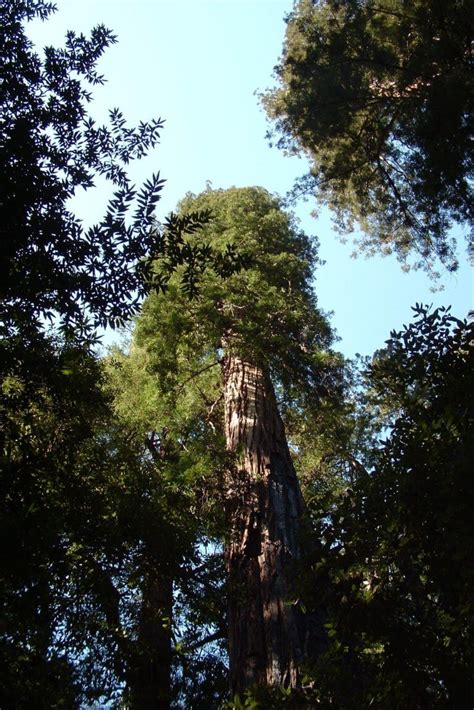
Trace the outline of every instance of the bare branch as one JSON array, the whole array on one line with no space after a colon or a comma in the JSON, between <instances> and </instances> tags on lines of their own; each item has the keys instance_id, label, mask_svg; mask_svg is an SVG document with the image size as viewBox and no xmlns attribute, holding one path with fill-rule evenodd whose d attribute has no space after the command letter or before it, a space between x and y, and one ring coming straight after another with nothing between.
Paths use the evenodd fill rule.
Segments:
<instances>
[{"instance_id":1,"label":"bare branch","mask_svg":"<svg viewBox=\"0 0 474 710\"><path fill-rule=\"evenodd\" d=\"M221 359L219 359L194 372L183 382L181 384L177 391L177 394L180 394L186 385L187 384L196 377L197 377L213 367L221 364Z\"/></svg>"},{"instance_id":2,"label":"bare branch","mask_svg":"<svg viewBox=\"0 0 474 710\"><path fill-rule=\"evenodd\" d=\"M184 645L182 649L180 649L179 653L191 653L196 650L212 642L217 640L224 639L226 636L224 629L218 629L217 631L199 640L188 645Z\"/></svg>"}]
</instances>

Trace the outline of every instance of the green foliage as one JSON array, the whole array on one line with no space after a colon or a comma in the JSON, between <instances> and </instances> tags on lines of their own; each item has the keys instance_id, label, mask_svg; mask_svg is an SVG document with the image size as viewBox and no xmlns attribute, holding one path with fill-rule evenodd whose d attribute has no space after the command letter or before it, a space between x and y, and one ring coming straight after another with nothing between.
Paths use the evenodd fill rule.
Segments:
<instances>
[{"instance_id":1,"label":"green foliage","mask_svg":"<svg viewBox=\"0 0 474 710\"><path fill-rule=\"evenodd\" d=\"M64 48L46 47L43 57L35 53L22 24L36 17L47 18L54 9L53 3L6 1L1 8L2 84L2 126L0 133L2 164L2 231L8 244L2 277L2 314L4 325L13 328L21 322L60 313L66 322L83 323L83 308L87 306L101 323L115 323L132 311L136 303L130 296L140 286L134 268L140 258L157 249L157 238L152 233L152 207L158 198L163 182L158 176L152 178L137 195L126 174L125 167L129 161L143 155L156 144L163 123L158 119L130 129L118 108L110 113L110 126L97 127L87 113L87 105L91 100L89 87L102 84L104 80L97 72L96 64L106 48L116 41L112 32L101 25L93 29L90 38L69 31ZM104 176L116 189L102 222L85 231L68 206L68 201L79 188L90 189L96 176ZM130 225L124 222L136 195L136 213Z\"/></svg>"},{"instance_id":2,"label":"green foliage","mask_svg":"<svg viewBox=\"0 0 474 710\"><path fill-rule=\"evenodd\" d=\"M342 492L350 481L356 477L358 469L369 453L380 427L360 401L361 393L363 389L358 368L360 364L339 359L338 374L341 396L337 398L308 398L308 405L303 408L285 408L285 427L288 439L293 450L292 455L301 485L313 519L318 520L328 514L337 496L337 492Z\"/></svg>"},{"instance_id":3,"label":"green foliage","mask_svg":"<svg viewBox=\"0 0 474 710\"><path fill-rule=\"evenodd\" d=\"M306 687L294 689L282 687L276 687L254 686L246 691L243 697L237 696L222 705L222 710L277 710L280 708L284 708L288 710L308 710L319 704L319 694L311 687Z\"/></svg>"},{"instance_id":4,"label":"green foliage","mask_svg":"<svg viewBox=\"0 0 474 710\"><path fill-rule=\"evenodd\" d=\"M7 0L0 7L0 41L2 60L1 122L0 126L1 224L4 246L0 284L2 337L41 326L47 318L52 323L57 316L67 331L91 335L86 316L96 325L117 327L135 314L143 297L151 289L164 287L167 280L164 272L160 281L152 277L151 263L159 254L171 271L185 263L183 281L190 292L195 288L195 264L208 263L212 255L203 245L184 244L183 235L194 234L207 219L207 214L184 215L179 220L172 214L159 229L153 214L164 183L158 172L137 189L127 176L127 166L132 160L141 158L157 144L163 123L160 119L142 122L135 128L129 127L118 108L111 110L109 124L98 126L87 112L92 98L90 89L105 82L97 70L97 64L104 51L117 40L110 30L101 25L94 28L89 37L69 31L63 48L46 47L42 56L35 52L23 25L37 16L45 21L55 8L53 3ZM86 229L70 207L70 199L81 189L90 190L98 177L104 178L114 191L102 220ZM236 256L229 253L216 267L224 270L232 268Z\"/></svg>"},{"instance_id":5,"label":"green foliage","mask_svg":"<svg viewBox=\"0 0 474 710\"><path fill-rule=\"evenodd\" d=\"M177 668L185 662L188 679L195 672L194 655L202 664L204 655L186 648L208 634L209 625L224 618L220 586L223 572L199 543L205 533L218 527L218 519L208 523L205 511L209 507L202 482L219 468L216 457L194 433L166 437L162 431L150 433L146 419L140 429L137 416L130 424L120 412L120 397L113 380L108 382L104 393L102 372L95 358L75 346L43 342L37 361L36 380L23 380L18 376L5 378L1 395L2 431L1 525L4 538L0 582L2 617L0 632L2 707L38 707L38 698L45 697L44 707L79 707L80 702L118 701L138 661L149 651L139 634L144 593L151 577L174 578L180 601L171 629L181 641L182 650L176 657ZM208 653L206 663L217 662L215 653ZM149 435L149 454L144 443ZM126 393L126 379L121 391Z\"/></svg>"},{"instance_id":6,"label":"green foliage","mask_svg":"<svg viewBox=\"0 0 474 710\"><path fill-rule=\"evenodd\" d=\"M328 649L313 671L320 682L321 698L349 709L374 704L386 707L470 707L474 696L471 669L474 661L471 551L473 546L472 506L474 501L471 470L473 431L471 392L473 385L472 326L453 318L445 308L432 311L417 305L415 321L399 333L393 332L385 350L378 352L367 372L370 404L389 427L388 437L366 458L371 468L359 467L358 475L337 490L333 507L318 525L321 545L313 564L313 575L306 590L308 608L324 603L328 610Z\"/></svg>"},{"instance_id":7,"label":"green foliage","mask_svg":"<svg viewBox=\"0 0 474 710\"><path fill-rule=\"evenodd\" d=\"M163 531L138 532L137 540L143 540L142 555L153 565L155 560L167 560L167 569L173 580L173 603L171 629L173 639L172 682L173 707L203 708L219 704L227 688L224 639L226 635L222 548L212 539L222 535L222 479L228 460L218 426L220 411L208 413L209 399L217 387L211 367L195 378L188 370L190 364L183 355L187 350L181 338L172 336L172 329L179 321L172 313L164 311L165 334L161 328L156 328L153 340L138 344L135 337L126 353L114 349L106 362L107 390L113 397L115 417L136 441L145 442L155 470L154 485L164 510L177 523L175 543L170 546L174 534L167 517ZM171 286L160 298L173 300L178 294L186 301L182 291ZM201 384L205 388L206 398L200 391Z\"/></svg>"},{"instance_id":8,"label":"green foliage","mask_svg":"<svg viewBox=\"0 0 474 710\"><path fill-rule=\"evenodd\" d=\"M261 188L234 188L224 191L207 191L198 196L190 195L182 201L180 208L182 212L208 210L213 218L202 230L202 235L216 254L230 246L243 255L244 265L238 272L225 277L208 268L200 276L199 297L189 302L171 282L168 293L152 295L147 301L137 327L137 343L154 343L148 349L151 360L156 357L155 371L170 388L180 369L182 380L201 370L204 380L200 390L208 392L210 400L219 389L209 389L213 363L218 364L223 348L233 351L262 364L271 374L283 403L304 398L309 391L323 397L337 395L339 360L331 351L332 335L326 319L316 306L316 300L310 284L316 260L315 245L298 227L294 217L282 210L280 201Z\"/></svg>"},{"instance_id":9,"label":"green foliage","mask_svg":"<svg viewBox=\"0 0 474 710\"><path fill-rule=\"evenodd\" d=\"M319 201L334 210L338 227L344 233L351 230L355 221L364 233L359 246L368 253L393 251L404 264L413 256L415 265L432 271L437 260L453 271L457 267L454 244L448 231L453 224L472 225L472 95L471 17L473 8L471 0L452 2L425 0L362 0L299 0L287 19L287 29L283 55L275 70L279 86L263 95L263 103L274 124L279 146L291 153L304 152L311 161L311 173L295 186L295 194L314 192Z\"/></svg>"},{"instance_id":10,"label":"green foliage","mask_svg":"<svg viewBox=\"0 0 474 710\"><path fill-rule=\"evenodd\" d=\"M39 697L49 697L52 706L62 707L59 700L79 694L78 677L63 644L68 635L64 619L78 614L74 606L77 599L70 575L73 568L83 560L81 552L90 547L110 510L110 502L104 502L104 467L97 465L104 455L104 447L93 443L91 434L104 412L104 404L96 386L98 373L95 361L78 349L42 343L35 380L13 376L3 381L1 401L3 424L2 431L1 526L5 541L2 547L1 597L2 601L2 705L13 707L34 705ZM72 642L71 654L78 653L77 644ZM91 476L90 467L95 468L95 475Z\"/></svg>"}]
</instances>

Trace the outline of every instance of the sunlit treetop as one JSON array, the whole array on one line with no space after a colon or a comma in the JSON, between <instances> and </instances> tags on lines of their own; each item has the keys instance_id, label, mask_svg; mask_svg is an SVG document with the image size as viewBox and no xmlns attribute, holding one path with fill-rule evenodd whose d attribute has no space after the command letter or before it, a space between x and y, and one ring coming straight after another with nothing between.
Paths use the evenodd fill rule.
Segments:
<instances>
[{"instance_id":1,"label":"sunlit treetop","mask_svg":"<svg viewBox=\"0 0 474 710\"><path fill-rule=\"evenodd\" d=\"M261 187L210 191L186 197L179 206L179 211L210 211L210 220L198 235L216 252L232 246L243 258L245 265L238 272L223 276L208 267L200 277L199 296L190 302L175 291L150 297L146 303L137 330L138 339L149 336L171 342L173 329L181 330L185 340L192 342L192 353L216 351L223 348L237 353L267 368L276 378L288 384L299 382L310 386L320 379L326 358L331 359L330 351L333 335L325 316L318 308L312 285L313 270L317 263L316 243L303 233L293 216L282 209L281 201ZM161 335L156 333L159 323ZM168 321L170 333L166 333Z\"/></svg>"},{"instance_id":2,"label":"sunlit treetop","mask_svg":"<svg viewBox=\"0 0 474 710\"><path fill-rule=\"evenodd\" d=\"M472 113L474 92L472 66L472 1L447 2L443 0L300 0L288 17L283 54L275 70L278 86L263 96L263 103L274 127L272 137L289 153L305 153L311 161L310 173L295 186L295 193L310 193L333 210L338 228L345 234L356 225L363 230L359 247L366 252L394 252L403 264L421 267L432 273L439 262L450 270L456 270L455 244L449 231L453 225L473 228L472 195Z\"/></svg>"}]
</instances>

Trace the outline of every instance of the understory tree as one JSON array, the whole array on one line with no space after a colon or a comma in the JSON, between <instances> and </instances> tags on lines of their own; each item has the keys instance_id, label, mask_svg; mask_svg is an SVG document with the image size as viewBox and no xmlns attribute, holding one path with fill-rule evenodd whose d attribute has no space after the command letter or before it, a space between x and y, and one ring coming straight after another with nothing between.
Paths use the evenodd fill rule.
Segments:
<instances>
[{"instance_id":1,"label":"understory tree","mask_svg":"<svg viewBox=\"0 0 474 710\"><path fill-rule=\"evenodd\" d=\"M304 504L280 413L291 409L310 412L329 402L337 403L342 393L341 361L331 350L332 334L325 316L318 310L310 282L316 260L315 246L299 229L292 216L282 211L279 201L260 188L209 191L183 199L179 210L211 210L212 219L202 233L216 252L230 242L245 255L246 265L238 274L224 278L209 270L201 274L199 295L190 303L172 283L166 293L147 298L135 332L136 346L146 351L149 370L168 394L170 413L197 406L203 410L202 425L217 430L230 460L215 489L225 511L225 549L228 607L227 615L231 692L238 695L253 685L294 688L301 686L300 664L322 638L321 629L313 630L299 607L291 579L291 564L302 555L301 539Z\"/></svg>"},{"instance_id":2,"label":"understory tree","mask_svg":"<svg viewBox=\"0 0 474 710\"><path fill-rule=\"evenodd\" d=\"M317 683L320 702L344 708L368 707L467 708L473 704L474 690L471 671L474 657L472 588L473 582L472 560L473 538L472 511L474 496L471 471L473 455L473 327L453 317L448 310L416 306L414 321L399 332L393 332L384 349L377 352L365 373L364 405L371 418L384 424L381 433L365 451L359 450L357 466L340 478L340 482L325 499L325 516L316 507L315 526L320 545L301 592L308 609L323 602L327 611L328 647L312 671ZM317 503L322 496L321 479L313 478L313 497L307 497Z\"/></svg>"},{"instance_id":3,"label":"understory tree","mask_svg":"<svg viewBox=\"0 0 474 710\"><path fill-rule=\"evenodd\" d=\"M220 435L216 432L217 414L208 413L205 402L195 397L190 380L185 391L177 373L177 348L181 349L180 338L173 335L170 328L177 316L172 309L164 314L154 334L157 339L164 330L168 333L156 351L143 346L136 334L127 352L115 347L107 360L107 390L113 397L114 419L141 452L143 466L151 472L147 489L129 491L131 505L139 504L128 524L140 553L140 577L130 578L128 583L131 590L135 590L135 635L130 639L136 661L127 680L124 697L130 708L207 707L220 705L227 691L224 638L226 634L225 611L222 598L223 568L219 537L222 533L221 497L216 495L225 465L225 454ZM171 284L168 297L186 300L182 292ZM138 572L132 567L132 575Z\"/></svg>"},{"instance_id":4,"label":"understory tree","mask_svg":"<svg viewBox=\"0 0 474 710\"><path fill-rule=\"evenodd\" d=\"M2 607L0 691L1 707L80 707L86 704L124 704L131 708L169 708L172 694L180 698L204 671L210 680L202 691L203 708L218 702L226 688L222 670L213 685L210 670L219 671L219 659L212 655L196 658L208 625L218 616L212 606L219 608L220 567L211 551L200 550L198 542L207 530L200 500L203 472L216 468L216 457L189 441L183 426L179 431L185 450L164 434L140 427L122 411L112 374L121 372L121 392L126 391L125 369L110 365L106 387L101 364L81 347L50 342L49 352L44 348L33 381L10 376L2 382L2 540L0 594ZM172 621L173 590L179 586L178 607L191 597L184 614L179 614L181 640ZM171 671L173 647L181 672L171 688ZM141 422L147 413L142 406Z\"/></svg>"},{"instance_id":5,"label":"understory tree","mask_svg":"<svg viewBox=\"0 0 474 710\"><path fill-rule=\"evenodd\" d=\"M355 223L361 230L360 247L369 253L393 251L402 262L422 266L433 273L437 261L453 271L457 266L454 241L450 229L454 224L473 230L472 194L473 158L472 148L473 76L471 0L447 2L440 0L299 0L287 18L287 28L282 57L275 69L277 87L263 94L263 103L274 127L272 137L288 153L303 153L310 159L310 173L295 185L295 193L315 194L319 204L326 204L335 212L336 224L343 234L351 231Z\"/></svg>"}]
</instances>

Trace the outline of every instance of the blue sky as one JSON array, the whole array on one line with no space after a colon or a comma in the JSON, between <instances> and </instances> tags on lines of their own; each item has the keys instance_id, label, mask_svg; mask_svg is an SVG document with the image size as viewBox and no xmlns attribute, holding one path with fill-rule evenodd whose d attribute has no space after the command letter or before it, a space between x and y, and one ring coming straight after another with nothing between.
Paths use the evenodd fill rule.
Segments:
<instances>
[{"instance_id":1,"label":"blue sky","mask_svg":"<svg viewBox=\"0 0 474 710\"><path fill-rule=\"evenodd\" d=\"M272 85L272 70L280 55L285 29L283 18L292 8L292 0L78 0L57 0L58 11L47 23L33 22L29 34L39 49L47 44L61 45L67 29L87 33L95 25L102 22L118 35L118 44L109 49L99 65L108 83L95 89L91 113L98 121L107 119L107 109L118 106L131 124L158 116L166 120L159 147L129 170L137 184L158 170L167 181L156 215L162 219L188 191L201 192L209 179L214 188L259 185L283 195L306 169L305 160L286 157L266 140L267 121L255 93ZM472 269L467 266L463 241L460 256L463 266L456 275L443 274L444 291L432 294L428 277L419 272L404 273L394 257L351 258L352 244L339 244L326 211L316 220L310 216L315 204L311 200L295 208L305 231L320 238L320 257L326 262L315 275L319 305L326 311L333 311L332 323L341 339L339 346L348 357L357 352L368 355L383 345L391 330L411 320L411 307L416 302L451 305L455 316L464 317L473 305ZM96 190L79 195L74 206L86 223L101 215L108 194L100 184Z\"/></svg>"}]
</instances>

